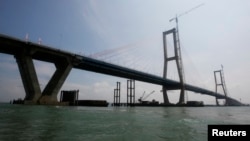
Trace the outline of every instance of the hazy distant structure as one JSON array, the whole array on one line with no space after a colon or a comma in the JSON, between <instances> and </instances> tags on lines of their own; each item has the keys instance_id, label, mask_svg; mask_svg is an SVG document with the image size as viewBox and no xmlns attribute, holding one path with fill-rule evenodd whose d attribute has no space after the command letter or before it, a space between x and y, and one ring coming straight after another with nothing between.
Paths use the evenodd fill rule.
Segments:
<instances>
[{"instance_id":1,"label":"hazy distant structure","mask_svg":"<svg viewBox=\"0 0 250 141\"><path fill-rule=\"evenodd\" d=\"M117 82L117 86L114 90L114 106L120 106L120 89L121 91L120 86L120 82Z\"/></svg>"},{"instance_id":2,"label":"hazy distant structure","mask_svg":"<svg viewBox=\"0 0 250 141\"><path fill-rule=\"evenodd\" d=\"M127 80L127 105L130 106L134 106L135 102L135 80L133 79L129 79L131 80Z\"/></svg>"},{"instance_id":3,"label":"hazy distant structure","mask_svg":"<svg viewBox=\"0 0 250 141\"><path fill-rule=\"evenodd\" d=\"M221 70L218 70L214 71L215 86L215 90L216 94L218 92L218 88L221 87L223 91L223 92L225 95L226 96L224 105L226 106L230 104L228 102L227 100L228 94L225 82L225 79L223 70L223 66L221 64L222 69L221 67ZM220 98L216 97L216 105L219 106L219 102L218 99ZM217 78L218 77L220 78Z\"/></svg>"}]
</instances>

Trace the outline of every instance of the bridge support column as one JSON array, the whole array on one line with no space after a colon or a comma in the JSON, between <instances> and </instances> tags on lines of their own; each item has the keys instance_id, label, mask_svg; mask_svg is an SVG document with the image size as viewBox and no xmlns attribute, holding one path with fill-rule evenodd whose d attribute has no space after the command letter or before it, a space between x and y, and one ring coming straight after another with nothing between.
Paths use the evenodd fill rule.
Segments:
<instances>
[{"instance_id":1,"label":"bridge support column","mask_svg":"<svg viewBox=\"0 0 250 141\"><path fill-rule=\"evenodd\" d=\"M180 82L180 91L181 89L179 101L177 104L181 104L180 105L185 103L184 98L185 87L184 84L184 74L182 62L181 55L180 47L179 43L179 39L178 34L175 28L172 29L165 32L163 32L163 39L164 57L164 63L163 78L167 79L167 66L169 61L175 61L176 63L177 68ZM174 45L174 56L170 57L168 57L167 44L167 40L166 38L168 34L172 34L173 41ZM164 85L163 88L164 105L165 104L169 104L167 93L167 90Z\"/></svg>"},{"instance_id":2,"label":"bridge support column","mask_svg":"<svg viewBox=\"0 0 250 141\"><path fill-rule=\"evenodd\" d=\"M135 102L135 80L131 79L129 80L127 80L127 106L134 106Z\"/></svg>"},{"instance_id":3,"label":"bridge support column","mask_svg":"<svg viewBox=\"0 0 250 141\"><path fill-rule=\"evenodd\" d=\"M55 63L56 69L56 70L52 77L46 86L43 92L42 91L42 96L40 98L38 102L39 104L52 105L58 104L57 96L62 86L70 72L73 66L68 60L66 61Z\"/></svg>"},{"instance_id":4,"label":"bridge support column","mask_svg":"<svg viewBox=\"0 0 250 141\"><path fill-rule=\"evenodd\" d=\"M41 91L38 80L34 65L33 61L31 56L27 55L24 54L16 55L15 56L18 66L19 70L22 80L23 84L26 94L25 99L24 97L25 103L36 104L37 100L39 99L41 95Z\"/></svg>"},{"instance_id":5,"label":"bridge support column","mask_svg":"<svg viewBox=\"0 0 250 141\"><path fill-rule=\"evenodd\" d=\"M170 104L167 93L167 91L166 87L163 86L163 96L164 104L168 104L166 105Z\"/></svg>"}]
</instances>

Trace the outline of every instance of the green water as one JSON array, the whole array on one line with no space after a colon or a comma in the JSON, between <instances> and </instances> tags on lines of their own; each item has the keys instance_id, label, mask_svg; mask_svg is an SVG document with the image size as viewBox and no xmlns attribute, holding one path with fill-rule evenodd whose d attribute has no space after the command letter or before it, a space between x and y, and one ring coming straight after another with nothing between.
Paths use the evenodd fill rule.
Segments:
<instances>
[{"instance_id":1,"label":"green water","mask_svg":"<svg viewBox=\"0 0 250 141\"><path fill-rule=\"evenodd\" d=\"M0 141L84 141L202 141L207 140L207 124L250 124L250 107L168 107L117 107L73 107L51 106L34 106L20 105L0 104Z\"/></svg>"}]
</instances>

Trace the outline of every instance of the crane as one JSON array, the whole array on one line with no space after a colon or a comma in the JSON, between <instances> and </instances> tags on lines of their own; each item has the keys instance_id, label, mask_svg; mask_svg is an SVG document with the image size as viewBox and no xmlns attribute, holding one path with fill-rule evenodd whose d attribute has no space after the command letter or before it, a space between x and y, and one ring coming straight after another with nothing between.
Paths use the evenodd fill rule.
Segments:
<instances>
[{"instance_id":1,"label":"crane","mask_svg":"<svg viewBox=\"0 0 250 141\"><path fill-rule=\"evenodd\" d=\"M175 15L177 16L173 18L168 21L170 22L174 20L176 20L177 24L178 22L178 20L177 19L182 16L187 14L196 9L204 5L206 3L202 3L198 5L183 13L178 15Z\"/></svg>"},{"instance_id":2,"label":"crane","mask_svg":"<svg viewBox=\"0 0 250 141\"><path fill-rule=\"evenodd\" d=\"M152 94L156 91L153 91L144 97L145 93L145 90L143 94L138 100L141 104L144 100L145 100Z\"/></svg>"}]
</instances>

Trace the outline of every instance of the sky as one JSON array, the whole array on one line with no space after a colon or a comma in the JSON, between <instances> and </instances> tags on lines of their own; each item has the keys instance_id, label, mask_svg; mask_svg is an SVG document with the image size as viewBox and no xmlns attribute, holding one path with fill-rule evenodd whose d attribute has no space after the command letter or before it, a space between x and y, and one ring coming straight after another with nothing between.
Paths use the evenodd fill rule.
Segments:
<instances>
[{"instance_id":1,"label":"sky","mask_svg":"<svg viewBox=\"0 0 250 141\"><path fill-rule=\"evenodd\" d=\"M185 80L189 84L206 88L215 91L214 71L221 69L221 65L223 65L225 79L229 96L245 103L250 103L250 94L249 90L250 78L250 46L250 1L246 0L156 0L73 0L24 0L20 1L16 0L0 0L0 34L8 35L14 37L24 40L27 35L29 41L37 43L40 37L41 44L91 57L138 70L157 75L162 76L163 70L163 53L162 32L173 28L176 26L174 22L169 22L170 18L183 14L179 19L179 32L185 75ZM121 82L121 98L124 103L126 100L126 85L127 79L110 76L81 70L73 69L66 80L61 90L71 90L80 89L80 94L79 99L104 99L109 102L113 102L113 90L116 86L117 81ZM6 102L19 98L24 98L25 94L20 75L16 62L13 56L4 54L0 54L0 102ZM147 100L156 100L162 102L161 86L136 81L136 98L138 99L144 93L148 94L153 91L155 91ZM34 60L37 73L41 89L43 89L56 69L53 64ZM188 92L187 97L188 100L200 100L207 104L214 104L216 100L212 97ZM178 80L175 63L169 63L168 75L169 79ZM169 98L172 103L177 103L179 96L179 91L169 91ZM189 10L201 4L200 8ZM170 43L170 52L173 50Z\"/></svg>"}]
</instances>

